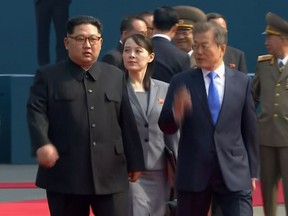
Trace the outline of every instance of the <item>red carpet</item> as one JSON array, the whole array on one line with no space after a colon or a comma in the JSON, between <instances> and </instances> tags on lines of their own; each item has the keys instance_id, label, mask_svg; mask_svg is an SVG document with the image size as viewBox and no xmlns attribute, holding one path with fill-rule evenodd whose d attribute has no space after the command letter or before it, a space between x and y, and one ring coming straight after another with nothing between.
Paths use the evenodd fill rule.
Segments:
<instances>
[{"instance_id":1,"label":"red carpet","mask_svg":"<svg viewBox=\"0 0 288 216\"><path fill-rule=\"evenodd\" d=\"M29 200L18 202L0 203L0 208L1 216L50 216L48 207L47 200L43 199L39 200ZM93 216L93 213L90 213L90 216Z\"/></svg>"},{"instance_id":2,"label":"red carpet","mask_svg":"<svg viewBox=\"0 0 288 216\"><path fill-rule=\"evenodd\" d=\"M261 187L260 182L257 182L256 190L253 193L253 206L263 206L263 202L262 198ZM284 198L282 182L280 180L278 187L278 202L279 204L283 204L284 202Z\"/></svg>"},{"instance_id":3,"label":"red carpet","mask_svg":"<svg viewBox=\"0 0 288 216\"><path fill-rule=\"evenodd\" d=\"M1 182L0 185L0 189L15 189L13 188L18 189L16 188L20 189L31 188L36 188L36 186L34 182Z\"/></svg>"},{"instance_id":4,"label":"red carpet","mask_svg":"<svg viewBox=\"0 0 288 216\"><path fill-rule=\"evenodd\" d=\"M1 215L6 216L50 216L46 200L31 200L29 201L14 202L4 203L0 203L0 209Z\"/></svg>"}]
</instances>

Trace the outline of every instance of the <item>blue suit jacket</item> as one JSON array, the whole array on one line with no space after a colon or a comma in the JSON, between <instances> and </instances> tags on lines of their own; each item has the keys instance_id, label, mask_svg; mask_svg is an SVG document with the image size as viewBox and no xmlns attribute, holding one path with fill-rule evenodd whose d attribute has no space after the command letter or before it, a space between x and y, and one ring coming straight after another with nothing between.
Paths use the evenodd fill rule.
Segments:
<instances>
[{"instance_id":1,"label":"blue suit jacket","mask_svg":"<svg viewBox=\"0 0 288 216\"><path fill-rule=\"evenodd\" d=\"M243 73L235 71L225 67L225 83L224 96L220 113L216 125L214 126L208 105L206 90L202 71L198 68L189 70L178 75L173 78L169 87L166 99L158 122L161 129L167 133L174 133L178 128L173 116L172 103L175 90L180 86L185 85L190 92L192 100L192 112L187 113L182 124L179 144L178 155L176 179L176 189L184 191L200 191L205 189L210 179L215 156L217 156L226 186L232 191L246 190L251 188L251 178L257 177L258 171L258 148L256 138L256 118L253 99L251 94L249 78Z\"/></svg>"}]
</instances>

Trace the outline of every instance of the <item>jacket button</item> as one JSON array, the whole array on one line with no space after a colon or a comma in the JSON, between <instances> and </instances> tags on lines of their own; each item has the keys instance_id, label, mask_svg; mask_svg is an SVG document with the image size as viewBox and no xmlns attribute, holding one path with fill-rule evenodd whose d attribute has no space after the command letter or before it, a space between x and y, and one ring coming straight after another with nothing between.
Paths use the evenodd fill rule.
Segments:
<instances>
[{"instance_id":1,"label":"jacket button","mask_svg":"<svg viewBox=\"0 0 288 216\"><path fill-rule=\"evenodd\" d=\"M144 141L147 142L150 140L147 138L145 138Z\"/></svg>"},{"instance_id":2,"label":"jacket button","mask_svg":"<svg viewBox=\"0 0 288 216\"><path fill-rule=\"evenodd\" d=\"M96 127L96 124L92 124L91 127L94 128Z\"/></svg>"}]
</instances>

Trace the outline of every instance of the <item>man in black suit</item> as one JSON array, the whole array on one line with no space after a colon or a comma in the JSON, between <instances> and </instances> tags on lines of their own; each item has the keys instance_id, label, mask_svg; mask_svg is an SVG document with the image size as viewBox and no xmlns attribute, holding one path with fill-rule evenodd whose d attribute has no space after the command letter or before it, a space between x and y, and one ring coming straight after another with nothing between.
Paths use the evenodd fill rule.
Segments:
<instances>
[{"instance_id":1,"label":"man in black suit","mask_svg":"<svg viewBox=\"0 0 288 216\"><path fill-rule=\"evenodd\" d=\"M51 63L50 60L50 54L49 50L50 42L50 36L51 22L53 21L56 37L56 60L57 62L66 58L67 57L67 53L63 44L63 41L66 35L65 26L69 18L69 7L72 0L35 0L35 16L36 20L37 40L37 57L39 66Z\"/></svg>"},{"instance_id":2,"label":"man in black suit","mask_svg":"<svg viewBox=\"0 0 288 216\"><path fill-rule=\"evenodd\" d=\"M147 34L147 26L145 20L139 16L135 16L131 15L133 16L128 16L123 18L120 25L120 31L121 37L120 35L120 40L116 48L109 51L102 57L102 61L115 66L122 70L126 70L125 69L122 58L123 48L123 41L129 36L133 34L138 33L142 34L146 36Z\"/></svg>"},{"instance_id":3,"label":"man in black suit","mask_svg":"<svg viewBox=\"0 0 288 216\"><path fill-rule=\"evenodd\" d=\"M178 153L176 179L177 199L178 203L177 214L183 216L207 216L212 196L214 197L223 212L224 216L253 216L251 184L254 189L258 171L258 152L255 109L250 86L250 79L245 74L225 66L223 61L227 40L227 31L218 25L210 22L199 22L194 25L193 31L195 60L199 68L191 69L176 75L172 78L159 120L159 126L164 133L175 133L180 127L181 131Z\"/></svg>"},{"instance_id":4,"label":"man in black suit","mask_svg":"<svg viewBox=\"0 0 288 216\"><path fill-rule=\"evenodd\" d=\"M155 53L153 78L169 83L172 77L176 74L190 67L190 63L188 54L181 50L171 43L171 39L175 36L179 19L179 16L176 10L170 7L159 7L154 12L154 21L153 19L154 27L154 34L152 38L153 49Z\"/></svg>"},{"instance_id":5,"label":"man in black suit","mask_svg":"<svg viewBox=\"0 0 288 216\"><path fill-rule=\"evenodd\" d=\"M27 115L33 151L36 155L39 165L36 182L37 186L46 189L48 202L51 216L89 216L89 206L96 216L128 216L128 183L136 181L140 175L140 170L144 170L144 161L142 148L133 113L130 104L127 92L124 73L113 66L97 61L102 43L101 33L102 25L96 18L88 16L79 16L70 19L67 25L67 36L64 41L69 58L54 65L49 65L39 68L36 74L34 83L30 90L30 95L27 105Z\"/></svg>"},{"instance_id":6,"label":"man in black suit","mask_svg":"<svg viewBox=\"0 0 288 216\"><path fill-rule=\"evenodd\" d=\"M224 59L223 59L226 66L232 68L230 69L235 69L242 72L247 73L247 68L245 56L244 52L231 46L228 46L228 44L225 52ZM227 23L226 18L222 15L218 13L210 13L208 14L207 15L207 20L213 22L214 22L222 27L227 30Z\"/></svg>"}]
</instances>

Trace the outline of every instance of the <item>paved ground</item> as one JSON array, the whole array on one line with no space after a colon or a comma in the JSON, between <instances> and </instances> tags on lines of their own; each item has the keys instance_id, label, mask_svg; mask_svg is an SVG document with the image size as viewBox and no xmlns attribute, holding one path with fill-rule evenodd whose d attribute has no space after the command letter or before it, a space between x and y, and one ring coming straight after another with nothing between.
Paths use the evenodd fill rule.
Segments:
<instances>
[{"instance_id":1,"label":"paved ground","mask_svg":"<svg viewBox=\"0 0 288 216\"><path fill-rule=\"evenodd\" d=\"M36 174L37 169L37 165L10 165L0 164L0 182L34 182ZM0 202L15 201L23 200L40 199L45 198L45 191L41 189L0 189ZM264 216L262 207L255 207L254 210L254 216ZM285 210L283 205L279 205L277 212L277 216L285 216Z\"/></svg>"}]
</instances>

